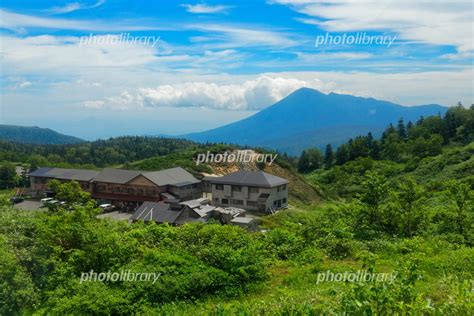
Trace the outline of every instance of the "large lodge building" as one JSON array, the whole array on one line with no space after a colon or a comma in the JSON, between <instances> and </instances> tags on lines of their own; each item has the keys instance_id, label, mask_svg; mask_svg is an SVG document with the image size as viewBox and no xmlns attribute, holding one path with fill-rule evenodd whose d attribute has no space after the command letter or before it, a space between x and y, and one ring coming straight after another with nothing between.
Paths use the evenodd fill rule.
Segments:
<instances>
[{"instance_id":1,"label":"large lodge building","mask_svg":"<svg viewBox=\"0 0 474 316\"><path fill-rule=\"evenodd\" d=\"M48 186L48 182L54 179L64 182L73 180L78 182L81 186L83 190L90 192L93 198L100 201L108 202L125 207L129 206L133 208L146 201L168 201L172 202L183 201L202 197L201 181L197 179L180 167L159 171L149 172L132 170L112 169L105 169L101 171L74 169L52 168L40 168L29 174L31 187L31 194L34 196L43 196L51 192Z\"/></svg>"},{"instance_id":2,"label":"large lodge building","mask_svg":"<svg viewBox=\"0 0 474 316\"><path fill-rule=\"evenodd\" d=\"M234 207L257 212L268 213L288 206L288 180L260 171L238 171L222 177L204 177L203 181L197 179L183 168L177 167L158 171L145 171L114 169L105 169L101 171L74 169L52 168L40 168L30 173L31 196L41 197L52 194L48 185L49 181L55 179L62 182L75 180L80 184L83 190L90 192L92 197L100 202L113 204L123 209L134 210L145 202L153 202L178 203L204 197L210 200L214 206L225 207Z\"/></svg>"}]
</instances>

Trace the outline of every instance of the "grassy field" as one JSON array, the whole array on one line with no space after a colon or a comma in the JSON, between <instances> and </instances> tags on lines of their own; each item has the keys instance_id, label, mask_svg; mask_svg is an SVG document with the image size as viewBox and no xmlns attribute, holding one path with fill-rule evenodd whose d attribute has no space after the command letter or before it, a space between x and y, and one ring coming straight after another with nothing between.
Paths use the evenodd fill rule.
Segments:
<instances>
[{"instance_id":1,"label":"grassy field","mask_svg":"<svg viewBox=\"0 0 474 316\"><path fill-rule=\"evenodd\" d=\"M189 315L282 315L339 314L352 310L355 314L364 313L436 314L445 313L465 315L474 310L473 278L474 274L474 250L469 247L454 245L440 238L390 239L365 242L354 242L351 246L347 246L342 257L327 249L305 249L290 258L274 260L267 268L268 278L256 287L251 292L232 299L217 297L191 302L172 303L149 311L158 314ZM373 282L362 283L340 282L318 282L318 274L330 271L334 273L354 272L368 268L375 273L396 273L396 279L393 284L384 284ZM319 210L317 206L304 209L284 211L276 215L266 217L263 223L264 228L280 229L290 226L296 218L309 218ZM406 294L405 300L399 299Z\"/></svg>"}]
</instances>

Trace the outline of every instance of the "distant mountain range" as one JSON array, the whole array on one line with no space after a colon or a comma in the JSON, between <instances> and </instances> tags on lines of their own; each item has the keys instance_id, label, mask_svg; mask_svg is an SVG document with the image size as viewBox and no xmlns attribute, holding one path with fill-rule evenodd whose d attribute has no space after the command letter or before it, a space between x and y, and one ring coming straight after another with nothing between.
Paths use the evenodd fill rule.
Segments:
<instances>
[{"instance_id":1,"label":"distant mountain range","mask_svg":"<svg viewBox=\"0 0 474 316\"><path fill-rule=\"evenodd\" d=\"M376 136L380 135L385 127L390 123L397 123L401 117L406 122L411 121L415 122L422 116L444 114L449 108L434 104L407 107L390 102L367 98L332 93L324 94L313 89L301 88L273 105L245 119L217 128L202 132L183 135L184 138L200 142L222 142L270 148L293 154L299 155L303 149L310 147L324 148L327 143L337 146L353 137L371 132Z\"/></svg>"},{"instance_id":2,"label":"distant mountain range","mask_svg":"<svg viewBox=\"0 0 474 316\"><path fill-rule=\"evenodd\" d=\"M82 139L72 136L62 134L47 128L34 127L30 127L11 125L0 125L0 139L5 140L22 143L37 144L74 144L84 142Z\"/></svg>"}]
</instances>

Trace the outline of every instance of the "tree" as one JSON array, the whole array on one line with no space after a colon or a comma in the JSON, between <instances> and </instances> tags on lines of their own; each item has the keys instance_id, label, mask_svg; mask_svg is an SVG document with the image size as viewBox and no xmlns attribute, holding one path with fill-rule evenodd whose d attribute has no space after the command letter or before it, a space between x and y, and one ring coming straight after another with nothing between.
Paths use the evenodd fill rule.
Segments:
<instances>
[{"instance_id":1,"label":"tree","mask_svg":"<svg viewBox=\"0 0 474 316\"><path fill-rule=\"evenodd\" d=\"M303 151L298 162L298 171L303 173L307 171L309 168L310 163L309 159L309 155L307 154L305 150L303 150Z\"/></svg>"},{"instance_id":2,"label":"tree","mask_svg":"<svg viewBox=\"0 0 474 316\"><path fill-rule=\"evenodd\" d=\"M38 302L38 295L35 290L31 277L20 263L18 259L10 245L11 243L5 238L3 234L0 234L0 289L0 315L17 315L21 309L30 310Z\"/></svg>"},{"instance_id":3,"label":"tree","mask_svg":"<svg viewBox=\"0 0 474 316\"><path fill-rule=\"evenodd\" d=\"M300 158L298 165L298 169L299 171L304 173L313 171L322 167L324 158L320 150L316 148L311 148L304 151L303 152Z\"/></svg>"},{"instance_id":4,"label":"tree","mask_svg":"<svg viewBox=\"0 0 474 316\"><path fill-rule=\"evenodd\" d=\"M422 203L424 195L424 189L411 177L405 177L398 183L398 191L395 193L401 210L401 216L402 230L407 237L412 237L415 231L417 231L424 219L423 207Z\"/></svg>"},{"instance_id":5,"label":"tree","mask_svg":"<svg viewBox=\"0 0 474 316\"><path fill-rule=\"evenodd\" d=\"M371 132L370 131L367 135L366 139L367 147L370 149L368 150L372 150L373 142L374 142L374 138Z\"/></svg>"},{"instance_id":6,"label":"tree","mask_svg":"<svg viewBox=\"0 0 474 316\"><path fill-rule=\"evenodd\" d=\"M398 120L397 131L398 134L402 139L406 139L407 137L406 129L404 123L403 119L401 117L399 121Z\"/></svg>"},{"instance_id":7,"label":"tree","mask_svg":"<svg viewBox=\"0 0 474 316\"><path fill-rule=\"evenodd\" d=\"M383 154L384 158L390 160L395 161L399 161L401 156L401 154L403 151L404 143L400 142L400 138L397 133L393 132L394 133L389 133L386 138L383 145Z\"/></svg>"},{"instance_id":8,"label":"tree","mask_svg":"<svg viewBox=\"0 0 474 316\"><path fill-rule=\"evenodd\" d=\"M335 157L331 144L327 144L325 151L324 159L324 163L326 168L331 168L334 164Z\"/></svg>"},{"instance_id":9,"label":"tree","mask_svg":"<svg viewBox=\"0 0 474 316\"><path fill-rule=\"evenodd\" d=\"M389 192L386 180L383 176L377 173L369 170L366 174L365 179L362 183L363 188L363 192L359 195L359 199L362 203L366 205L366 212L361 213L362 217L361 220L366 223L371 229L376 230L380 228L382 221L382 216L380 211L380 207L382 203L386 198Z\"/></svg>"},{"instance_id":10,"label":"tree","mask_svg":"<svg viewBox=\"0 0 474 316\"><path fill-rule=\"evenodd\" d=\"M55 198L60 201L65 202L65 206L82 205L92 205L96 203L91 199L90 193L83 191L79 183L75 181L66 182L62 183L57 180L51 180L48 185L55 194Z\"/></svg>"},{"instance_id":11,"label":"tree","mask_svg":"<svg viewBox=\"0 0 474 316\"><path fill-rule=\"evenodd\" d=\"M387 138L395 134L396 135L398 135L393 125L393 124L390 123L389 125L382 134L381 141L382 144L385 144Z\"/></svg>"},{"instance_id":12,"label":"tree","mask_svg":"<svg viewBox=\"0 0 474 316\"><path fill-rule=\"evenodd\" d=\"M336 152L336 164L338 165L342 165L349 161L349 153L348 146L345 144L343 144L339 146Z\"/></svg>"},{"instance_id":13,"label":"tree","mask_svg":"<svg viewBox=\"0 0 474 316\"><path fill-rule=\"evenodd\" d=\"M421 118L416 122L416 125L420 125L423 124L424 120L424 116L419 117Z\"/></svg>"},{"instance_id":14,"label":"tree","mask_svg":"<svg viewBox=\"0 0 474 316\"><path fill-rule=\"evenodd\" d=\"M450 180L446 185L446 194L454 205L456 212L456 224L458 233L466 237L467 237L467 228L471 225L467 222L472 218L473 206L473 201L472 192L468 184L460 182L456 180Z\"/></svg>"},{"instance_id":15,"label":"tree","mask_svg":"<svg viewBox=\"0 0 474 316\"><path fill-rule=\"evenodd\" d=\"M12 163L8 163L6 164L0 165L0 188L4 189L7 188L11 188L17 185L18 181L18 178L16 174L16 170L15 165L11 164Z\"/></svg>"},{"instance_id":16,"label":"tree","mask_svg":"<svg viewBox=\"0 0 474 316\"><path fill-rule=\"evenodd\" d=\"M310 156L310 167L311 171L322 168L324 159L324 157L322 153L319 149L315 148L312 148L308 150L308 152Z\"/></svg>"},{"instance_id":17,"label":"tree","mask_svg":"<svg viewBox=\"0 0 474 316\"><path fill-rule=\"evenodd\" d=\"M349 158L351 161L356 159L360 157L368 157L369 155L370 150L368 144L367 138L359 136L354 139L355 140L350 140L348 144L349 146Z\"/></svg>"},{"instance_id":18,"label":"tree","mask_svg":"<svg viewBox=\"0 0 474 316\"><path fill-rule=\"evenodd\" d=\"M381 148L380 141L374 140L372 143L370 153L370 157L375 160L379 160L381 157Z\"/></svg>"}]
</instances>

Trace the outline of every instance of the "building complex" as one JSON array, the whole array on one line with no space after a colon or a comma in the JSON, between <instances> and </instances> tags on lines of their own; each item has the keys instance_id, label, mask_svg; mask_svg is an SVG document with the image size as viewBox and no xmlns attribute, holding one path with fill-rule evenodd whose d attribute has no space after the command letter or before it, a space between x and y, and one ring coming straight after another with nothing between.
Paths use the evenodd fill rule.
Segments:
<instances>
[{"instance_id":1,"label":"building complex","mask_svg":"<svg viewBox=\"0 0 474 316\"><path fill-rule=\"evenodd\" d=\"M159 222L166 222L180 224L184 218L188 221L205 219L210 217L222 219L231 214L229 221L236 215L236 210L251 211L262 213L271 213L278 209L288 207L288 180L262 171L239 171L220 177L214 177L206 176L201 181L182 168L178 167L157 171L146 171L115 169L105 169L101 171L76 169L52 168L40 168L30 173L31 195L38 197L53 195L49 187L49 182L54 179L62 182L75 180L80 184L83 190L90 192L92 197L102 203L110 203L123 209L136 212L132 219L149 219ZM201 205L204 200L210 202L210 205ZM238 219L239 223L244 219Z\"/></svg>"}]
</instances>

